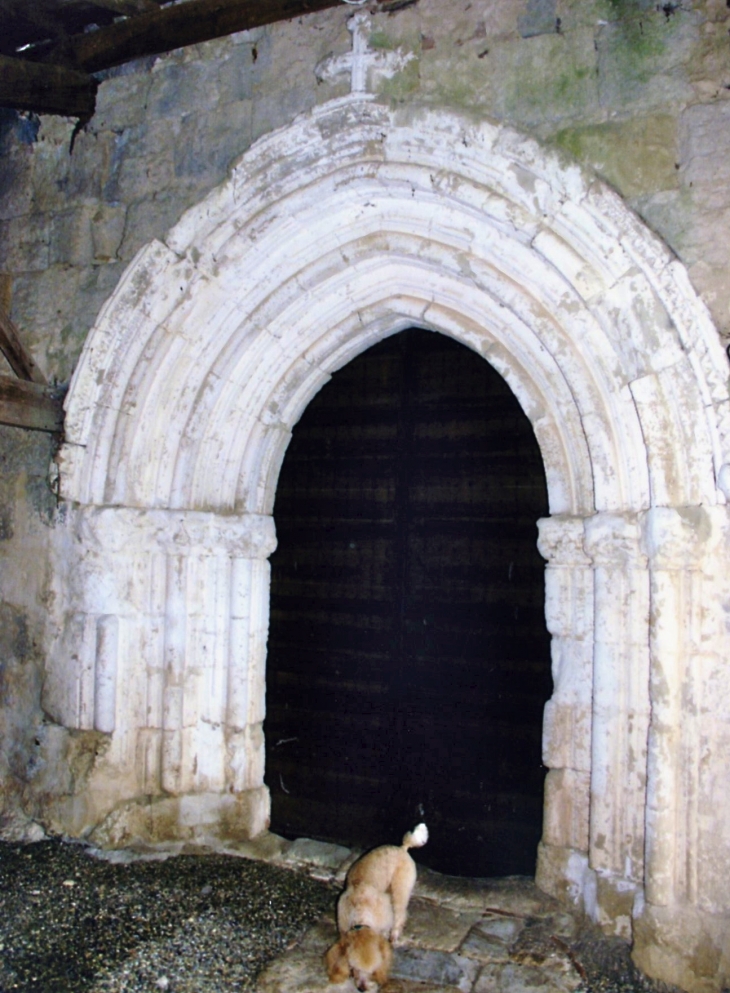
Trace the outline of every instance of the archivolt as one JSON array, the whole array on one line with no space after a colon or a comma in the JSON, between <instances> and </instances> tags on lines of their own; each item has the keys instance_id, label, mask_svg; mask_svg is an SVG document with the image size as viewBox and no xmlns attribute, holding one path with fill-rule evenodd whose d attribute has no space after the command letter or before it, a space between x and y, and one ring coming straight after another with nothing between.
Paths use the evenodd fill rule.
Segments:
<instances>
[{"instance_id":1,"label":"archivolt","mask_svg":"<svg viewBox=\"0 0 730 993\"><path fill-rule=\"evenodd\" d=\"M88 338L68 397L62 495L85 504L270 513L278 470L294 423L331 373L374 342L409 325L450 334L483 355L508 381L534 426L547 470L551 512L586 516L597 510L642 510L653 504L680 506L725 502L715 483L727 455L725 359L705 309L690 287L683 269L612 192L511 131L444 112L410 110L402 115L363 98L333 102L261 141L242 157L226 183L184 216L163 243L153 242L136 256Z\"/></svg>"}]
</instances>

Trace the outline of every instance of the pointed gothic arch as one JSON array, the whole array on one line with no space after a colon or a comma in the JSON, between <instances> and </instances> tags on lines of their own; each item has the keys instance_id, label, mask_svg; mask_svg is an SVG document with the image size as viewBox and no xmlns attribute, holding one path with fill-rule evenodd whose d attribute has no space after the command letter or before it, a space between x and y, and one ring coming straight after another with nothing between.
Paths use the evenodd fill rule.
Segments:
<instances>
[{"instance_id":1,"label":"pointed gothic arch","mask_svg":"<svg viewBox=\"0 0 730 993\"><path fill-rule=\"evenodd\" d=\"M702 790L682 760L693 746L689 727L678 727L680 696L696 685L692 653L723 651L697 610L698 597L719 595L708 574L725 526L729 469L727 365L716 333L682 266L609 189L507 128L435 110L392 110L359 94L328 104L263 139L244 155L227 182L182 217L163 242L152 242L133 260L88 338L67 399L66 438L59 460L63 515L55 575L65 580L44 706L61 724L107 732L110 746L89 783L84 809L67 828L117 843L133 835L253 834L267 825L262 733L269 555L275 542L271 513L277 477L293 424L331 373L372 343L412 325L448 334L478 352L505 377L533 425L546 468L551 516L541 522L540 548L548 561L546 617L553 639L554 693L545 714L544 759L549 768L538 879L550 890L590 904L595 915L627 934L641 900L658 909L691 897L702 860L700 829L681 798ZM679 822L696 835L688 859L680 858Z\"/></svg>"}]
</instances>

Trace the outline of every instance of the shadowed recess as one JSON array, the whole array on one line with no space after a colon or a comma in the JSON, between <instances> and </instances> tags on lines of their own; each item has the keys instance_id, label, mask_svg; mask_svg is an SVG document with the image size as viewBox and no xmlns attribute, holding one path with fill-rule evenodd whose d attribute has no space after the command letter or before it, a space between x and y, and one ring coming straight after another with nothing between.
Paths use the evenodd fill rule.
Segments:
<instances>
[{"instance_id":1,"label":"shadowed recess","mask_svg":"<svg viewBox=\"0 0 730 993\"><path fill-rule=\"evenodd\" d=\"M443 872L468 875L533 874L541 830L544 769L541 763L542 710L551 690L548 635L545 627L543 563L536 549L536 520L547 513L546 483L540 454L530 424L503 379L477 354L443 335L413 328L380 342L339 371L312 401L295 429L279 480L275 508L279 546L272 558L272 589L267 692L267 783L272 791L273 831L363 846L399 841L403 831L425 818L432 834L417 860Z\"/></svg>"}]
</instances>

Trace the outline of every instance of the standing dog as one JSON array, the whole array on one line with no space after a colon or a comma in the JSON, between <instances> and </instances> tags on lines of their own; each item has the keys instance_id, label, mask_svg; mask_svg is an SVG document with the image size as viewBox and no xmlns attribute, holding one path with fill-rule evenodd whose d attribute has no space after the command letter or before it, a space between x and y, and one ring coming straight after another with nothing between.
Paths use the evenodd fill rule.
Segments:
<instances>
[{"instance_id":1,"label":"standing dog","mask_svg":"<svg viewBox=\"0 0 730 993\"><path fill-rule=\"evenodd\" d=\"M346 888L338 900L337 921L340 938L328 951L325 958L330 982L341 982L352 974L358 989L362 991L369 989L372 983L383 984L387 979L392 958L391 942L397 944L406 921L407 909L417 875L416 865L409 853L410 848L423 846L428 841L428 830L422 822L403 837L401 846L381 846L366 854L353 864L346 877Z\"/></svg>"}]
</instances>

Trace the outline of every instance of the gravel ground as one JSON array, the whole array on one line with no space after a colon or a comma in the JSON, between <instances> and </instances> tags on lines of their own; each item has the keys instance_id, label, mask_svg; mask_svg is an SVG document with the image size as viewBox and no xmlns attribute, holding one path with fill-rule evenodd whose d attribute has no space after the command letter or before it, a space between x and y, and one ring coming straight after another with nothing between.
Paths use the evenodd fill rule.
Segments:
<instances>
[{"instance_id":1,"label":"gravel ground","mask_svg":"<svg viewBox=\"0 0 730 993\"><path fill-rule=\"evenodd\" d=\"M160 989L176 993L217 993L254 990L254 980L260 970L324 912L333 912L335 891L327 885L290 870L253 860L217 855L181 855L165 860L114 864L94 858L80 845L49 841L27 845L0 843L0 993L157 993Z\"/></svg>"}]
</instances>

